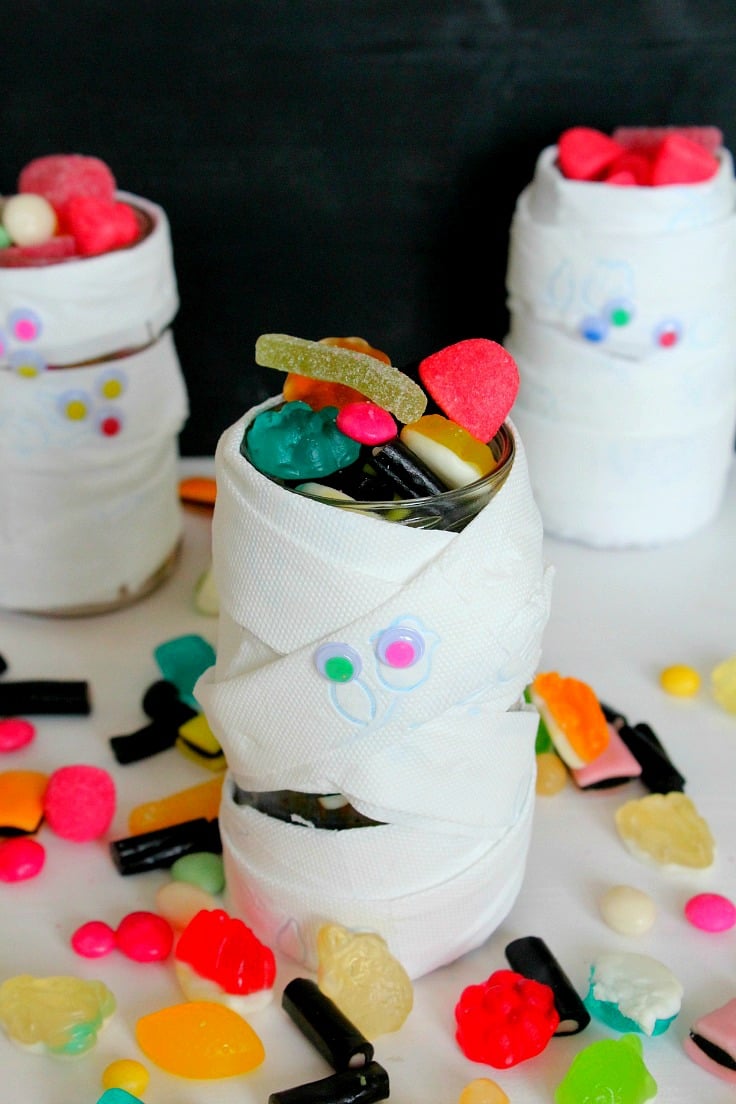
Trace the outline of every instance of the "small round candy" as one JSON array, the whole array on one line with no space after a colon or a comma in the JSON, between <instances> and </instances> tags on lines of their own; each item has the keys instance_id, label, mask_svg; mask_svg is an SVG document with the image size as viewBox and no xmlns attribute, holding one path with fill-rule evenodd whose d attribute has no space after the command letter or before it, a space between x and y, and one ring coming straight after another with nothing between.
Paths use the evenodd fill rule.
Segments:
<instances>
[{"instance_id":1,"label":"small round candy","mask_svg":"<svg viewBox=\"0 0 736 1104\"><path fill-rule=\"evenodd\" d=\"M135 911L125 916L119 925L116 934L117 945L120 951L128 957L139 962L152 962L165 960L169 955L173 947L174 933L170 924L162 917L147 911Z\"/></svg>"},{"instance_id":2,"label":"small round candy","mask_svg":"<svg viewBox=\"0 0 736 1104\"><path fill-rule=\"evenodd\" d=\"M41 196L29 193L11 196L6 200L2 212L3 225L13 243L20 246L26 246L40 244L51 238L56 230L57 220L56 213L48 200Z\"/></svg>"},{"instance_id":3,"label":"small round candy","mask_svg":"<svg viewBox=\"0 0 736 1104\"><path fill-rule=\"evenodd\" d=\"M656 906L651 897L643 891L627 885L615 885L607 890L599 900L599 908L603 919L611 929L623 935L632 936L640 935L650 930L656 917Z\"/></svg>"},{"instance_id":4,"label":"small round candy","mask_svg":"<svg viewBox=\"0 0 736 1104\"><path fill-rule=\"evenodd\" d=\"M185 882L197 887L209 894L219 894L224 889L225 881L224 866L222 856L218 854L207 852L196 852L183 856L174 862L170 871L173 880Z\"/></svg>"},{"instance_id":5,"label":"small round candy","mask_svg":"<svg viewBox=\"0 0 736 1104\"><path fill-rule=\"evenodd\" d=\"M724 896L714 893L701 893L690 898L685 905L684 912L687 919L695 927L701 930L711 932L721 932L731 929L736 923L736 907L732 901Z\"/></svg>"},{"instance_id":6,"label":"small round candy","mask_svg":"<svg viewBox=\"0 0 736 1104\"><path fill-rule=\"evenodd\" d=\"M101 837L109 827L115 813L116 793L112 776L105 770L96 766L79 764L59 768L50 775L44 798L44 814L46 822L52 831L63 838L78 842L88 841Z\"/></svg>"},{"instance_id":7,"label":"small round candy","mask_svg":"<svg viewBox=\"0 0 736 1104\"><path fill-rule=\"evenodd\" d=\"M35 736L36 732L35 726L25 719L13 717L0 718L0 752L9 752L17 750L29 744Z\"/></svg>"},{"instance_id":8,"label":"small round candy","mask_svg":"<svg viewBox=\"0 0 736 1104\"><path fill-rule=\"evenodd\" d=\"M661 687L668 693L675 696L686 697L695 695L700 687L700 676L694 668L683 664L678 664L667 667L661 671L659 679Z\"/></svg>"},{"instance_id":9,"label":"small round candy","mask_svg":"<svg viewBox=\"0 0 736 1104\"><path fill-rule=\"evenodd\" d=\"M395 420L389 412L376 404L368 401L355 401L347 404L340 409L336 418L337 428L348 437L365 445L380 445L394 438L398 432Z\"/></svg>"},{"instance_id":10,"label":"small round candy","mask_svg":"<svg viewBox=\"0 0 736 1104\"><path fill-rule=\"evenodd\" d=\"M97 958L105 956L114 950L116 946L116 933L106 922L93 920L81 925L73 934L70 941L73 949L78 955L88 958Z\"/></svg>"},{"instance_id":11,"label":"small round candy","mask_svg":"<svg viewBox=\"0 0 736 1104\"><path fill-rule=\"evenodd\" d=\"M509 1097L494 1080L487 1078L477 1078L466 1085L458 1099L458 1104L510 1104Z\"/></svg>"},{"instance_id":12,"label":"small round candy","mask_svg":"<svg viewBox=\"0 0 736 1104\"><path fill-rule=\"evenodd\" d=\"M149 1072L143 1064L133 1059L119 1059L109 1064L102 1073L102 1085L105 1090L115 1088L122 1089L136 1097L141 1097L148 1085L150 1077Z\"/></svg>"},{"instance_id":13,"label":"small round candy","mask_svg":"<svg viewBox=\"0 0 736 1104\"><path fill-rule=\"evenodd\" d=\"M8 883L28 880L38 875L44 866L45 860L45 849L40 843L33 839L25 837L18 837L3 840L0 844L0 882Z\"/></svg>"},{"instance_id":14,"label":"small round candy","mask_svg":"<svg viewBox=\"0 0 736 1104\"><path fill-rule=\"evenodd\" d=\"M557 793L566 785L568 774L566 766L555 752L542 752L536 755L537 770L536 781L536 794L542 796L551 796Z\"/></svg>"}]
</instances>

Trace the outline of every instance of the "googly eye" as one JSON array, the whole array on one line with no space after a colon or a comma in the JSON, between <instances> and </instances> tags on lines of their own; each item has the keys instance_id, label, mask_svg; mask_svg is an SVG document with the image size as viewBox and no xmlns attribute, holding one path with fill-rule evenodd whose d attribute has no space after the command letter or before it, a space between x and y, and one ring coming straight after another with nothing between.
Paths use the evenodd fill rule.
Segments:
<instances>
[{"instance_id":1,"label":"googly eye","mask_svg":"<svg viewBox=\"0 0 736 1104\"><path fill-rule=\"evenodd\" d=\"M43 326L40 316L34 311L29 308L19 308L10 313L7 320L7 324L11 335L18 342L28 342L36 340L42 334Z\"/></svg>"},{"instance_id":2,"label":"googly eye","mask_svg":"<svg viewBox=\"0 0 736 1104\"><path fill-rule=\"evenodd\" d=\"M47 370L47 365L43 357L39 354L32 350L14 350L8 358L8 362L12 370L19 376L26 378L33 378L41 374Z\"/></svg>"},{"instance_id":3,"label":"googly eye","mask_svg":"<svg viewBox=\"0 0 736 1104\"><path fill-rule=\"evenodd\" d=\"M320 674L330 682L347 683L358 677L362 669L362 664L359 654L350 645L338 642L321 645L316 651L314 657L315 664Z\"/></svg>"},{"instance_id":4,"label":"googly eye","mask_svg":"<svg viewBox=\"0 0 736 1104\"><path fill-rule=\"evenodd\" d=\"M127 381L124 373L116 370L112 370L105 373L100 379L98 383L98 390L100 395L107 400L111 400L119 398L125 390L127 385Z\"/></svg>"},{"instance_id":5,"label":"googly eye","mask_svg":"<svg viewBox=\"0 0 736 1104\"><path fill-rule=\"evenodd\" d=\"M5 331L0 329L0 358L5 358L8 354L8 340Z\"/></svg>"},{"instance_id":6,"label":"googly eye","mask_svg":"<svg viewBox=\"0 0 736 1104\"><path fill-rule=\"evenodd\" d=\"M582 320L580 327L580 331L581 335L585 340L596 343L603 341L606 337L608 332L608 323L603 317L597 316L589 316Z\"/></svg>"},{"instance_id":7,"label":"googly eye","mask_svg":"<svg viewBox=\"0 0 736 1104\"><path fill-rule=\"evenodd\" d=\"M122 413L118 410L112 407L99 410L96 415L96 426L99 433L103 436L108 437L112 437L117 435L122 431L124 424Z\"/></svg>"},{"instance_id":8,"label":"googly eye","mask_svg":"<svg viewBox=\"0 0 736 1104\"><path fill-rule=\"evenodd\" d=\"M406 626L397 626L386 630L380 634L375 646L375 650L379 661L393 668L407 668L413 666L423 657L425 650L425 640L419 632Z\"/></svg>"},{"instance_id":9,"label":"googly eye","mask_svg":"<svg viewBox=\"0 0 736 1104\"><path fill-rule=\"evenodd\" d=\"M654 332L654 340L657 345L663 348L671 348L678 345L682 338L682 327L679 321L673 318L669 318L662 321L656 328Z\"/></svg>"},{"instance_id":10,"label":"googly eye","mask_svg":"<svg viewBox=\"0 0 736 1104\"><path fill-rule=\"evenodd\" d=\"M634 317L635 313L635 308L631 301L624 298L621 298L612 300L606 304L604 312L611 325L615 327L622 327L630 324Z\"/></svg>"},{"instance_id":11,"label":"googly eye","mask_svg":"<svg viewBox=\"0 0 736 1104\"><path fill-rule=\"evenodd\" d=\"M89 397L85 392L76 390L65 392L59 396L58 402L60 411L63 417L71 421L82 421L86 420L90 413L90 408Z\"/></svg>"}]
</instances>

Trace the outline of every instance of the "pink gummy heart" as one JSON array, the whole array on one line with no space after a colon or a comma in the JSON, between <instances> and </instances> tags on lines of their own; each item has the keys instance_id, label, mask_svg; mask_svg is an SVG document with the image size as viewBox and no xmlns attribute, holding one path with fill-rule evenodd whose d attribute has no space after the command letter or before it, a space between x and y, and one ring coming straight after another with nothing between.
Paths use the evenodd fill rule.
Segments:
<instances>
[{"instance_id":1,"label":"pink gummy heart","mask_svg":"<svg viewBox=\"0 0 736 1104\"><path fill-rule=\"evenodd\" d=\"M484 338L475 338L462 341L438 351L420 362L419 375L423 385L447 416L482 442L489 442L501 427L513 405L519 388L519 373L514 359L500 344Z\"/></svg>"},{"instance_id":2,"label":"pink gummy heart","mask_svg":"<svg viewBox=\"0 0 736 1104\"><path fill-rule=\"evenodd\" d=\"M611 163L624 152L622 146L612 138L602 132L592 128L579 126L568 129L562 133L558 141L558 152L557 159L560 170L566 178L589 181L598 179Z\"/></svg>"},{"instance_id":3,"label":"pink gummy heart","mask_svg":"<svg viewBox=\"0 0 736 1104\"><path fill-rule=\"evenodd\" d=\"M671 184L689 184L702 182L710 179L717 173L719 162L715 156L701 145L682 134L676 132L669 135L663 140L654 160L652 171L652 184L656 186Z\"/></svg>"},{"instance_id":4,"label":"pink gummy heart","mask_svg":"<svg viewBox=\"0 0 736 1104\"><path fill-rule=\"evenodd\" d=\"M88 195L107 200L113 200L116 184L115 179L109 167L98 158L75 154L54 154L37 158L26 165L18 177L18 193L34 193L45 197L58 213L73 196Z\"/></svg>"},{"instance_id":5,"label":"pink gummy heart","mask_svg":"<svg viewBox=\"0 0 736 1104\"><path fill-rule=\"evenodd\" d=\"M74 236L80 256L98 255L135 242L140 234L138 219L130 206L125 203L83 195L72 197L66 204L61 215L65 228Z\"/></svg>"}]
</instances>

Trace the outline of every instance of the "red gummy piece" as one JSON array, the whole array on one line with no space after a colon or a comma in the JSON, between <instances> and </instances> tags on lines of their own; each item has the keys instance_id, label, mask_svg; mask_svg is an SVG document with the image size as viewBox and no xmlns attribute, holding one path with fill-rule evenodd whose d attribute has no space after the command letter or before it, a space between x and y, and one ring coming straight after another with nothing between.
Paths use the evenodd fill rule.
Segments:
<instances>
[{"instance_id":1,"label":"red gummy piece","mask_svg":"<svg viewBox=\"0 0 736 1104\"><path fill-rule=\"evenodd\" d=\"M562 133L558 141L557 161L561 172L569 179L593 181L599 179L601 175L623 151L622 145L601 131L591 128L579 126L568 129Z\"/></svg>"},{"instance_id":2,"label":"red gummy piece","mask_svg":"<svg viewBox=\"0 0 736 1104\"><path fill-rule=\"evenodd\" d=\"M225 993L244 995L273 987L276 970L274 955L240 919L230 917L223 909L200 910L191 920L181 935L175 951L175 959L187 963L200 976L218 983Z\"/></svg>"},{"instance_id":3,"label":"red gummy piece","mask_svg":"<svg viewBox=\"0 0 736 1104\"><path fill-rule=\"evenodd\" d=\"M465 429L483 443L489 442L499 430L514 403L519 387L519 375L516 363L512 357L500 344L484 338L475 338L462 341L438 351L421 361L418 369L421 382L437 404L449 418Z\"/></svg>"},{"instance_id":4,"label":"red gummy piece","mask_svg":"<svg viewBox=\"0 0 736 1104\"><path fill-rule=\"evenodd\" d=\"M652 184L656 186L672 184L689 184L702 182L710 179L718 172L719 163L717 158L698 143L679 133L672 133L663 140L654 159L652 170Z\"/></svg>"},{"instance_id":5,"label":"red gummy piece","mask_svg":"<svg viewBox=\"0 0 736 1104\"><path fill-rule=\"evenodd\" d=\"M0 251L0 267L37 267L57 263L77 255L77 247L74 237L69 234L65 234L52 237L45 242L32 245L20 246L10 246Z\"/></svg>"},{"instance_id":6,"label":"red gummy piece","mask_svg":"<svg viewBox=\"0 0 736 1104\"><path fill-rule=\"evenodd\" d=\"M652 169L650 160L644 153L635 151L627 151L620 155L609 167L605 172L603 178L604 182L610 184L647 186L651 184Z\"/></svg>"},{"instance_id":7,"label":"red gummy piece","mask_svg":"<svg viewBox=\"0 0 736 1104\"><path fill-rule=\"evenodd\" d=\"M714 154L723 146L723 132L717 126L691 126L677 127L673 126L653 127L622 127L614 128L612 137L629 151L640 151L648 154L653 153L667 136L677 133L688 138Z\"/></svg>"},{"instance_id":8,"label":"red gummy piece","mask_svg":"<svg viewBox=\"0 0 736 1104\"><path fill-rule=\"evenodd\" d=\"M72 197L83 195L111 201L114 196L116 185L115 179L109 167L98 158L75 154L56 154L37 158L26 165L18 177L18 193L32 193L44 196L58 213Z\"/></svg>"},{"instance_id":9,"label":"red gummy piece","mask_svg":"<svg viewBox=\"0 0 736 1104\"><path fill-rule=\"evenodd\" d=\"M74 236L80 256L98 255L133 243L138 240L140 233L139 223L133 210L128 204L92 196L75 196L66 203L60 216L65 229Z\"/></svg>"},{"instance_id":10,"label":"red gummy piece","mask_svg":"<svg viewBox=\"0 0 736 1104\"><path fill-rule=\"evenodd\" d=\"M484 983L467 987L462 993L455 1009L457 1027L456 1039L465 1056L472 1061L488 1064L498 1069L505 1069L538 1055L546 1047L559 1025L559 1015L555 1007L553 991L550 987L511 970L501 969L493 973Z\"/></svg>"},{"instance_id":11,"label":"red gummy piece","mask_svg":"<svg viewBox=\"0 0 736 1104\"><path fill-rule=\"evenodd\" d=\"M174 941L174 931L166 919L154 913L144 910L128 913L121 921L115 933L116 946L125 956L137 962L157 962L166 960L171 952Z\"/></svg>"},{"instance_id":12,"label":"red gummy piece","mask_svg":"<svg viewBox=\"0 0 736 1104\"><path fill-rule=\"evenodd\" d=\"M44 794L43 809L45 820L51 830L60 837L77 842L83 842L99 838L107 831L113 819L116 806L116 789L111 775L102 768L91 765L78 764L60 767L51 774Z\"/></svg>"}]
</instances>

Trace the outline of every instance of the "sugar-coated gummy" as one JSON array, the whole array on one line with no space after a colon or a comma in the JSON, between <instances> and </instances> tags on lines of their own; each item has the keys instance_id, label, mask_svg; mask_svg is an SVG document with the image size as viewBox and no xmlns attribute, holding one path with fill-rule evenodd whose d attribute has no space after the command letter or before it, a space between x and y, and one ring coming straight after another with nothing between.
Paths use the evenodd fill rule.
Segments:
<instances>
[{"instance_id":1,"label":"sugar-coated gummy","mask_svg":"<svg viewBox=\"0 0 736 1104\"><path fill-rule=\"evenodd\" d=\"M47 824L56 834L66 839L81 842L97 839L107 831L113 819L116 806L116 787L111 775L104 768L83 764L74 764L59 768L50 775L44 797L44 815Z\"/></svg>"}]
</instances>

